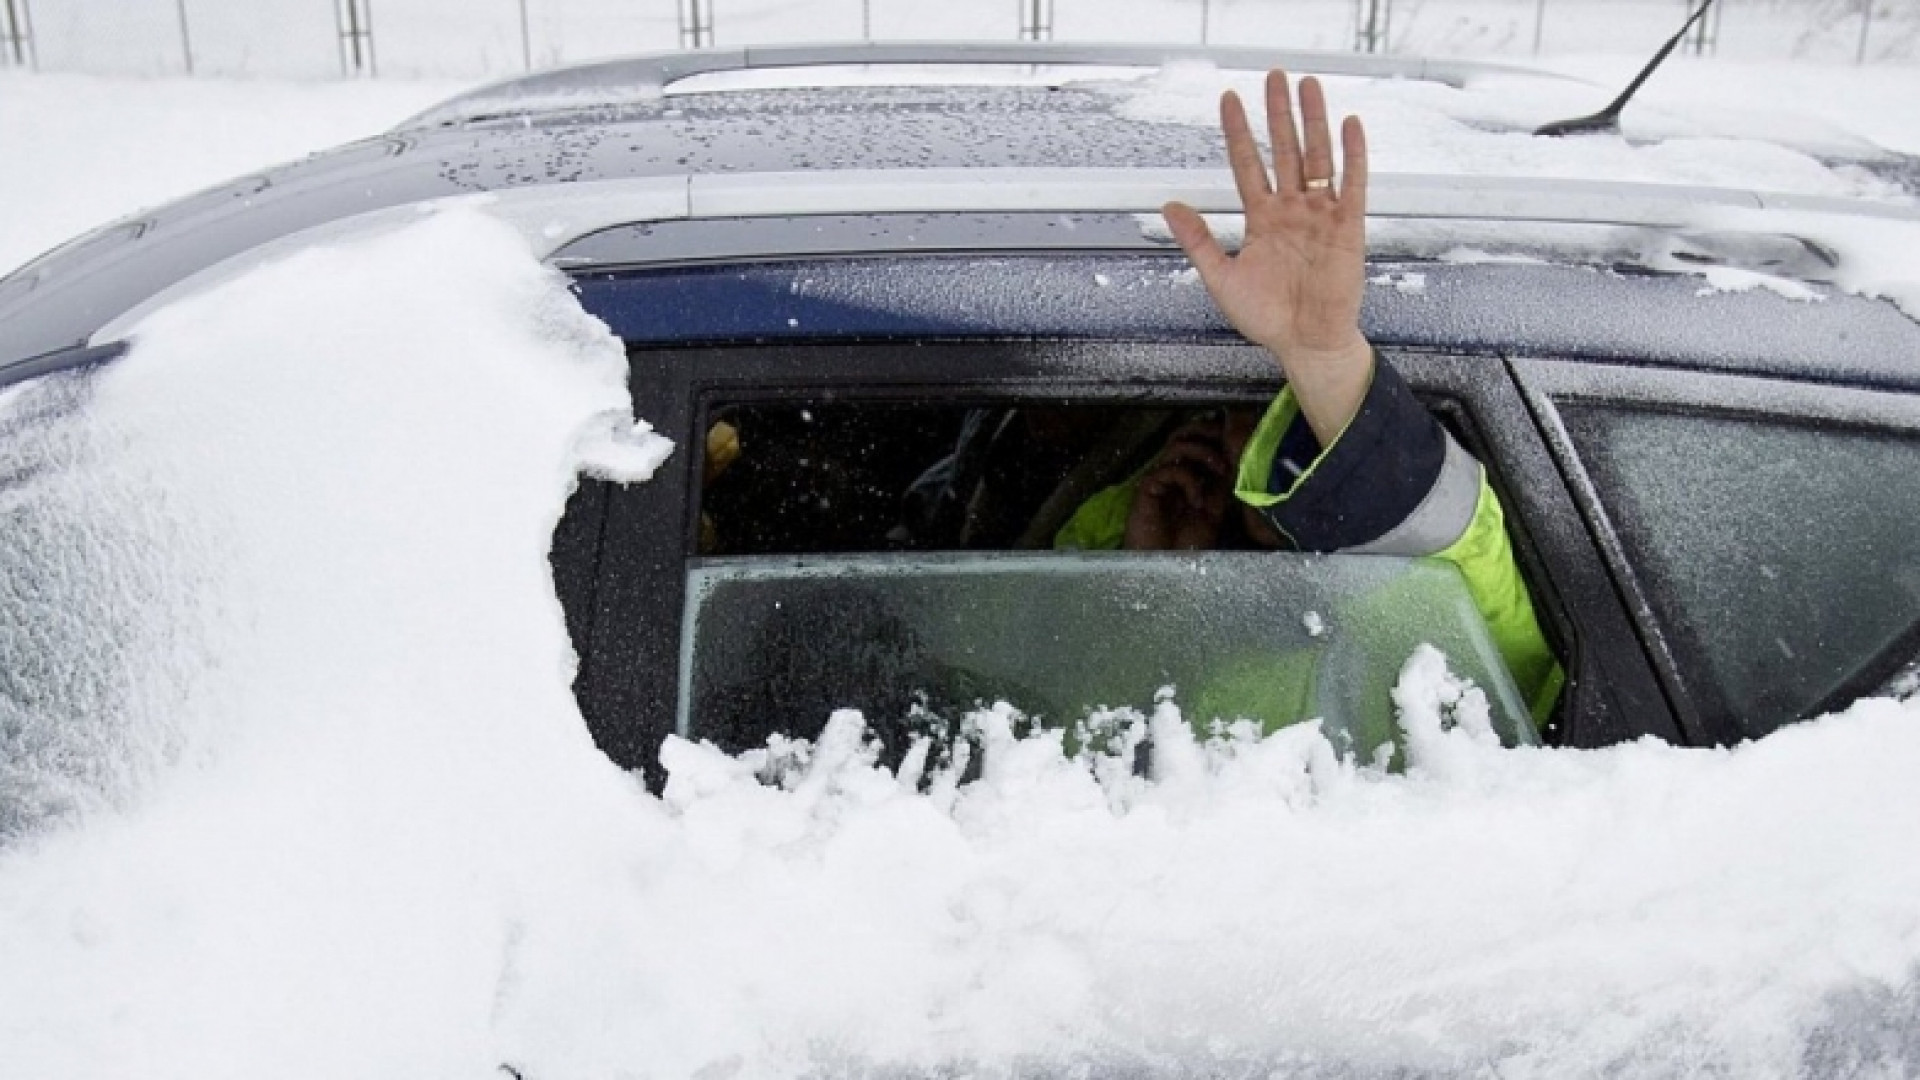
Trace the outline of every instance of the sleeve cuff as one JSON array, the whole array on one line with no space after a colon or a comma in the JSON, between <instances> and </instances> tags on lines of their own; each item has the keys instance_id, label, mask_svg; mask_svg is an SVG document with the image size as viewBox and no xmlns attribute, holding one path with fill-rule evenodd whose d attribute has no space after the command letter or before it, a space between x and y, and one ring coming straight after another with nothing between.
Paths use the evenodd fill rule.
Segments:
<instances>
[{"instance_id":1,"label":"sleeve cuff","mask_svg":"<svg viewBox=\"0 0 1920 1080\"><path fill-rule=\"evenodd\" d=\"M1257 509L1301 550L1323 552L1358 549L1405 555L1431 554L1454 542L1472 519L1470 501L1461 515L1457 489L1477 491L1478 463L1453 441L1392 367L1376 352L1372 379L1358 412L1329 447L1321 448L1299 410L1290 387L1283 390L1267 411L1241 457L1235 496ZM1469 472L1475 484L1460 482Z\"/></svg>"}]
</instances>

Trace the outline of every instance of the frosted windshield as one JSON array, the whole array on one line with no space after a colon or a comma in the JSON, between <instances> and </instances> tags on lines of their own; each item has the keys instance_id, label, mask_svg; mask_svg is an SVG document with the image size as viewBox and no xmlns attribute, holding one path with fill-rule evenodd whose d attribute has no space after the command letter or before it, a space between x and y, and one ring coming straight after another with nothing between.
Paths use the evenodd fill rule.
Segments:
<instances>
[{"instance_id":1,"label":"frosted windshield","mask_svg":"<svg viewBox=\"0 0 1920 1080\"><path fill-rule=\"evenodd\" d=\"M1422 642L1441 649L1453 670L1487 691L1495 730L1510 744L1537 741L1518 693L1456 568L1429 559L1263 552L1176 554L1113 553L888 555L706 559L692 563L683 633L680 732L727 747L759 746L770 734L813 735L836 708L859 708L883 740L928 722L950 721L979 705L1005 700L1042 724L1065 726L1103 708L1150 707L1165 686L1196 726L1252 719L1267 729L1319 717L1336 744L1369 758L1394 732L1389 687Z\"/></svg>"}]
</instances>

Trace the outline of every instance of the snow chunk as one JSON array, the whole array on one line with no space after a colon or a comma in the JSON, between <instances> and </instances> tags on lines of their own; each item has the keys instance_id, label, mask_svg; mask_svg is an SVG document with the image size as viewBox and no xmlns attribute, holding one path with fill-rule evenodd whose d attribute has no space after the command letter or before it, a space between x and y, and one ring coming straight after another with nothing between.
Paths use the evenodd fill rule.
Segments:
<instances>
[{"instance_id":1,"label":"snow chunk","mask_svg":"<svg viewBox=\"0 0 1920 1080\"><path fill-rule=\"evenodd\" d=\"M1392 287L1398 292L1408 295L1425 295L1428 275L1420 272L1393 271L1384 274L1368 277L1368 283Z\"/></svg>"},{"instance_id":2,"label":"snow chunk","mask_svg":"<svg viewBox=\"0 0 1920 1080\"><path fill-rule=\"evenodd\" d=\"M1695 294L1703 296L1726 292L1747 292L1760 287L1790 300L1804 302L1819 302L1825 299L1819 292L1801 282L1734 267L1708 267L1698 272L1706 279L1706 285Z\"/></svg>"},{"instance_id":3,"label":"snow chunk","mask_svg":"<svg viewBox=\"0 0 1920 1080\"><path fill-rule=\"evenodd\" d=\"M1714 228L1798 236L1838 255L1838 265L1832 270L1835 283L1852 294L1889 299L1910 316L1920 320L1920 260L1914 253L1920 250L1920 221L1797 210L1743 210L1719 208L1701 213L1701 224Z\"/></svg>"},{"instance_id":4,"label":"snow chunk","mask_svg":"<svg viewBox=\"0 0 1920 1080\"><path fill-rule=\"evenodd\" d=\"M619 482L635 482L648 480L674 449L672 441L654 433L650 423L633 420L630 414L614 414L603 418L606 426L590 427L583 432L575 453L581 471L595 478Z\"/></svg>"}]
</instances>

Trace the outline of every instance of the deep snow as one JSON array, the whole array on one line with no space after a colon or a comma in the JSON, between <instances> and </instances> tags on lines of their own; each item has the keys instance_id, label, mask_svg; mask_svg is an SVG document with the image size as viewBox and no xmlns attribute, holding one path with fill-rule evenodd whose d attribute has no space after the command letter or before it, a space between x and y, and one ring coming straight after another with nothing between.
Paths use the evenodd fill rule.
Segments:
<instances>
[{"instance_id":1,"label":"deep snow","mask_svg":"<svg viewBox=\"0 0 1920 1080\"><path fill-rule=\"evenodd\" d=\"M1920 1067L1920 797L1920 705L1876 700L1737 749L1498 750L1429 722L1446 678L1424 657L1405 678L1415 767L1396 776L1341 763L1312 727L1198 745L1171 700L1137 724L1156 733L1152 781L982 714L983 778L907 783L875 765L847 715L769 786L766 754L735 759L677 740L664 750L670 785L656 798L594 750L568 690L572 660L543 555L576 471L640 478L668 447L631 427L620 349L506 228L468 208L435 214L399 232L290 258L151 316L129 358L95 374L44 381L0 394L5 474L0 580L37 585L0 594L0 894L0 1077L475 1077L872 1075L919 1067L954 1075L1916 1075ZM86 225L401 119L456 87L405 83L289 84L0 75L0 147L0 200L0 265L10 267ZM1824 167L1806 147L1872 142L1920 154L1919 71L1681 60L1651 84L1628 129L1669 147L1577 146L1579 168L1887 198L1867 175ZM1362 87L1387 167L1494 167L1554 169L1528 150L1423 139L1421 119L1532 106L1495 93ZM1852 285L1897 295L1920 279L1909 241L1878 234L1836 238L1884 274ZM1209 124L1212 91L1179 69L1126 93L1167 119ZM1615 85L1638 58L1592 56L1553 64ZM1602 102L1608 89L1572 86L1538 106Z\"/></svg>"},{"instance_id":2,"label":"deep snow","mask_svg":"<svg viewBox=\"0 0 1920 1080\"><path fill-rule=\"evenodd\" d=\"M764 783L773 763L672 740L662 753L671 778L658 799L596 752L568 691L572 659L543 554L574 474L583 467L638 481L670 448L630 422L621 349L511 231L472 209L448 209L393 233L290 257L150 316L127 359L94 373L29 383L0 398L0 425L36 431L10 442L8 519L36 523L36 541L0 552L8 580L59 582L57 603L117 619L39 625L46 597L8 594L11 713L0 807L0 1040L11 1076L492 1077L887 1075L922 1068L948 1075L1744 1075L1912 1073L1920 947L1920 863L1905 856L1920 819L1920 705L1877 700L1732 751L1684 751L1649 742L1602 751L1500 750L1467 724L1442 732L1438 709L1453 693L1437 653L1410 658L1398 699L1410 734L1405 775L1344 764L1314 726L1197 744L1173 699L1133 722L1155 735L1150 781L1127 758L1069 758L1055 732L1017 737L1005 711L980 714L982 778L895 776L875 764L850 713ZM84 712L62 711L74 688L99 688Z\"/></svg>"}]
</instances>

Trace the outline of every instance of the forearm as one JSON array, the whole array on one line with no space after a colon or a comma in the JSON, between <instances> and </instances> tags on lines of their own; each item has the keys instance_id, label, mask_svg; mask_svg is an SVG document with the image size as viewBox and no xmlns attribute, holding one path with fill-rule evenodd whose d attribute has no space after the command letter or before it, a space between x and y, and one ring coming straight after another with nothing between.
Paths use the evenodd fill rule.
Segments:
<instances>
[{"instance_id":1,"label":"forearm","mask_svg":"<svg viewBox=\"0 0 1920 1080\"><path fill-rule=\"evenodd\" d=\"M1323 446L1332 445L1359 412L1373 378L1374 354L1372 347L1356 328L1349 343L1326 350L1316 350L1296 345L1284 349L1269 347L1285 374L1301 414Z\"/></svg>"}]
</instances>

